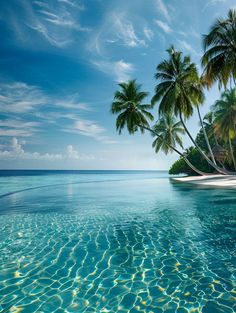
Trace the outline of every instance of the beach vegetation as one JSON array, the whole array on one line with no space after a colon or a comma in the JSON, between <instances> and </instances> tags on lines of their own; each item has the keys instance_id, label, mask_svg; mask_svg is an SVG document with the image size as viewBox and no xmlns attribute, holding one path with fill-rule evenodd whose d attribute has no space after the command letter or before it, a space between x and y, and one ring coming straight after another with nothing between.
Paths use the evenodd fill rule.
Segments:
<instances>
[{"instance_id":1,"label":"beach vegetation","mask_svg":"<svg viewBox=\"0 0 236 313\"><path fill-rule=\"evenodd\" d=\"M157 65L155 76L157 83L154 94L149 103L145 103L149 93L141 90L141 85L135 80L119 83L119 88L115 93L111 108L112 114L116 114L116 129L120 134L125 127L130 134L147 131L155 138L152 145L156 153L162 150L165 154L176 152L180 158L173 164L170 170L170 174L178 174L182 173L203 175L207 173L236 174L236 90L235 86L236 76L236 10L230 10L226 19L218 19L211 28L209 34L203 36L204 51L202 59L203 73L199 74L196 64L191 61L191 57L175 49L173 45L167 50L168 56ZM218 80L219 89L224 88L221 98L212 105L210 111L202 118L200 108L205 99L204 91L205 87L209 88ZM199 118L200 129L195 139L187 127L186 121L191 118L196 109ZM182 137L187 134L193 146L184 149ZM157 118L153 117L157 112ZM154 121L153 126L149 124Z\"/></svg>"}]
</instances>

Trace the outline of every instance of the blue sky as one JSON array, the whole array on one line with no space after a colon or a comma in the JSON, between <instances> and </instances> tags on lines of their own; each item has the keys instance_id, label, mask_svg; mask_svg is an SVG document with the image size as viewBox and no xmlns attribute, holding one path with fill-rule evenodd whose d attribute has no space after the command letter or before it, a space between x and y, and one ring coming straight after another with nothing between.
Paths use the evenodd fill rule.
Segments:
<instances>
[{"instance_id":1,"label":"blue sky","mask_svg":"<svg viewBox=\"0 0 236 313\"><path fill-rule=\"evenodd\" d=\"M230 8L235 7L235 0L99 0L10 0L2 0L0 4L0 27L1 31L0 54L0 164L0 168L92 169L168 169L171 163L178 158L175 154L166 156L161 153L156 155L151 147L152 139L149 134L129 136L125 131L120 137L115 130L115 117L110 114L110 106L118 82L136 78L150 94L151 99L155 85L154 75L156 66L166 55L165 50L172 44L191 56L200 68L202 45L201 35L208 32L210 26L217 17L225 16ZM215 85L206 95L206 100L201 110L204 115L219 95L218 89ZM195 114L187 123L194 135L200 127ZM190 143L188 138L183 138L186 148Z\"/></svg>"}]
</instances>

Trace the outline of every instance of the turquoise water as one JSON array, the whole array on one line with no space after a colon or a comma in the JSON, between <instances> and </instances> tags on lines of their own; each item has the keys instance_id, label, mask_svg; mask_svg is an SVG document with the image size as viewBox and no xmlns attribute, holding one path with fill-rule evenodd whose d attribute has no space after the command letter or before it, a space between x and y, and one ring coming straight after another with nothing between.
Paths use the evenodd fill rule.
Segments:
<instances>
[{"instance_id":1,"label":"turquoise water","mask_svg":"<svg viewBox=\"0 0 236 313\"><path fill-rule=\"evenodd\" d=\"M132 313L143 312L148 313L155 312L200 312L204 313L235 312L236 293L235 284L235 265L236 191L213 188L200 188L193 185L172 182L166 172L73 172L60 174L56 172L16 173L8 172L0 177L0 312L50 312L83 312L92 313L109 312Z\"/></svg>"}]
</instances>

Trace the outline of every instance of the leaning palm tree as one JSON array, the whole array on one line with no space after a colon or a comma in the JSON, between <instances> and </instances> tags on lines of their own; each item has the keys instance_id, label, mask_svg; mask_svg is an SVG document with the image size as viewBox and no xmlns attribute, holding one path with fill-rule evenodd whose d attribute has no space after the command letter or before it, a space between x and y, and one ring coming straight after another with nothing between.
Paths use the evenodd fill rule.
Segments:
<instances>
[{"instance_id":1,"label":"leaning palm tree","mask_svg":"<svg viewBox=\"0 0 236 313\"><path fill-rule=\"evenodd\" d=\"M200 122L203 133L207 147L209 151L209 153L214 164L216 165L216 161L211 147L210 142L208 138L208 136L205 128L205 124L201 116L200 111L199 105L197 105L197 109L198 115Z\"/></svg>"},{"instance_id":2,"label":"leaning palm tree","mask_svg":"<svg viewBox=\"0 0 236 313\"><path fill-rule=\"evenodd\" d=\"M169 146L176 147L177 143L183 150L183 144L181 136L185 134L185 131L180 121L177 122L175 118L172 114L166 114L161 117L153 127L154 132L160 135L160 136L155 139L152 145L155 150L156 154L157 153L161 150L166 154L170 153L168 152L173 152L173 149Z\"/></svg>"},{"instance_id":3,"label":"leaning palm tree","mask_svg":"<svg viewBox=\"0 0 236 313\"><path fill-rule=\"evenodd\" d=\"M207 134L210 140L211 138L217 146L218 144L218 139L215 132L214 121L214 113L215 112L211 111L204 116L203 120L204 128L206 128L208 129Z\"/></svg>"},{"instance_id":4,"label":"leaning palm tree","mask_svg":"<svg viewBox=\"0 0 236 313\"><path fill-rule=\"evenodd\" d=\"M185 134L185 131L180 121L176 121L173 114L167 114L162 116L153 127L153 136L156 137L152 145L157 154L161 149L166 155L174 151L182 157L192 170L201 175L205 175L208 173L204 173L198 170L193 164L191 164L184 154L179 151L176 147L177 145L184 149L182 140L181 135Z\"/></svg>"},{"instance_id":5,"label":"leaning palm tree","mask_svg":"<svg viewBox=\"0 0 236 313\"><path fill-rule=\"evenodd\" d=\"M233 79L235 83L236 76L236 10L231 9L228 13L227 19L218 19L213 25L210 30L209 34L205 35L203 39L203 43L205 52L202 58L202 64L204 67L204 72L203 76L207 85L210 87L215 81L219 81L219 86L224 85L225 89L226 88L228 81Z\"/></svg>"},{"instance_id":6,"label":"leaning palm tree","mask_svg":"<svg viewBox=\"0 0 236 313\"><path fill-rule=\"evenodd\" d=\"M197 71L196 66L191 60L189 56L183 57L181 51L176 51L172 45L167 51L169 55L169 59L161 62L157 67L157 71L155 75L156 79L160 81L155 89L155 94L152 99L152 105L159 101L159 114L165 114L171 112L176 116L179 116L183 126L191 141L200 153L212 167L216 169L219 173L226 174L226 171L215 164L213 157L213 162L198 145L187 128L184 120L188 118L193 114L194 107L198 107L203 102L204 98L203 87ZM199 114L200 116L200 111L198 109Z\"/></svg>"},{"instance_id":7,"label":"leaning palm tree","mask_svg":"<svg viewBox=\"0 0 236 313\"><path fill-rule=\"evenodd\" d=\"M236 138L236 88L233 89L229 90L228 90L222 94L221 99L215 102L215 104L213 107L215 118L214 123L216 132L219 133L222 138L223 139L229 143L230 152L232 161L235 169L236 171L236 162L235 158L232 144L232 140Z\"/></svg>"},{"instance_id":8,"label":"leaning palm tree","mask_svg":"<svg viewBox=\"0 0 236 313\"><path fill-rule=\"evenodd\" d=\"M152 114L148 110L152 109L150 104L142 104L142 102L148 95L148 93L141 91L141 86L137 84L136 80L131 80L127 83L123 82L119 84L120 90L116 91L114 96L114 100L112 104L111 111L114 114L120 113L119 114L116 121L116 128L120 134L123 128L127 127L129 133L132 134L139 130L143 133L145 129L149 127L149 121L152 121L154 118Z\"/></svg>"},{"instance_id":9,"label":"leaning palm tree","mask_svg":"<svg viewBox=\"0 0 236 313\"><path fill-rule=\"evenodd\" d=\"M137 84L136 80L132 80L126 83L119 83L120 90L116 91L114 95L114 100L111 107L111 112L114 114L118 114L116 121L116 128L119 133L119 135L126 126L129 133L133 134L138 131L142 133L146 130L150 132L153 135L163 140L162 136L157 133L150 127L149 122L153 120L153 115L148 111L153 107L149 104L142 104L142 101L147 97L148 93L141 91L141 86ZM187 164L199 174L201 175L205 174L196 169L186 158L183 153L176 149L176 147L171 145L171 141L165 144L169 145L170 149L174 151L184 158Z\"/></svg>"}]
</instances>

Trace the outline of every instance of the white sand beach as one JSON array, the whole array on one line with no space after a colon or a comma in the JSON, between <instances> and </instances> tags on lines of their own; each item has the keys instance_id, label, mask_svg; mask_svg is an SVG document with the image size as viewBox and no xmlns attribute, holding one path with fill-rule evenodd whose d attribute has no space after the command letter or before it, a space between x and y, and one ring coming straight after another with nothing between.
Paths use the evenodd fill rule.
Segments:
<instances>
[{"instance_id":1,"label":"white sand beach","mask_svg":"<svg viewBox=\"0 0 236 313\"><path fill-rule=\"evenodd\" d=\"M236 188L236 175L208 175L206 176L195 176L183 177L173 178L173 180L181 182L186 182L194 184L211 186L224 187L231 187Z\"/></svg>"}]
</instances>

